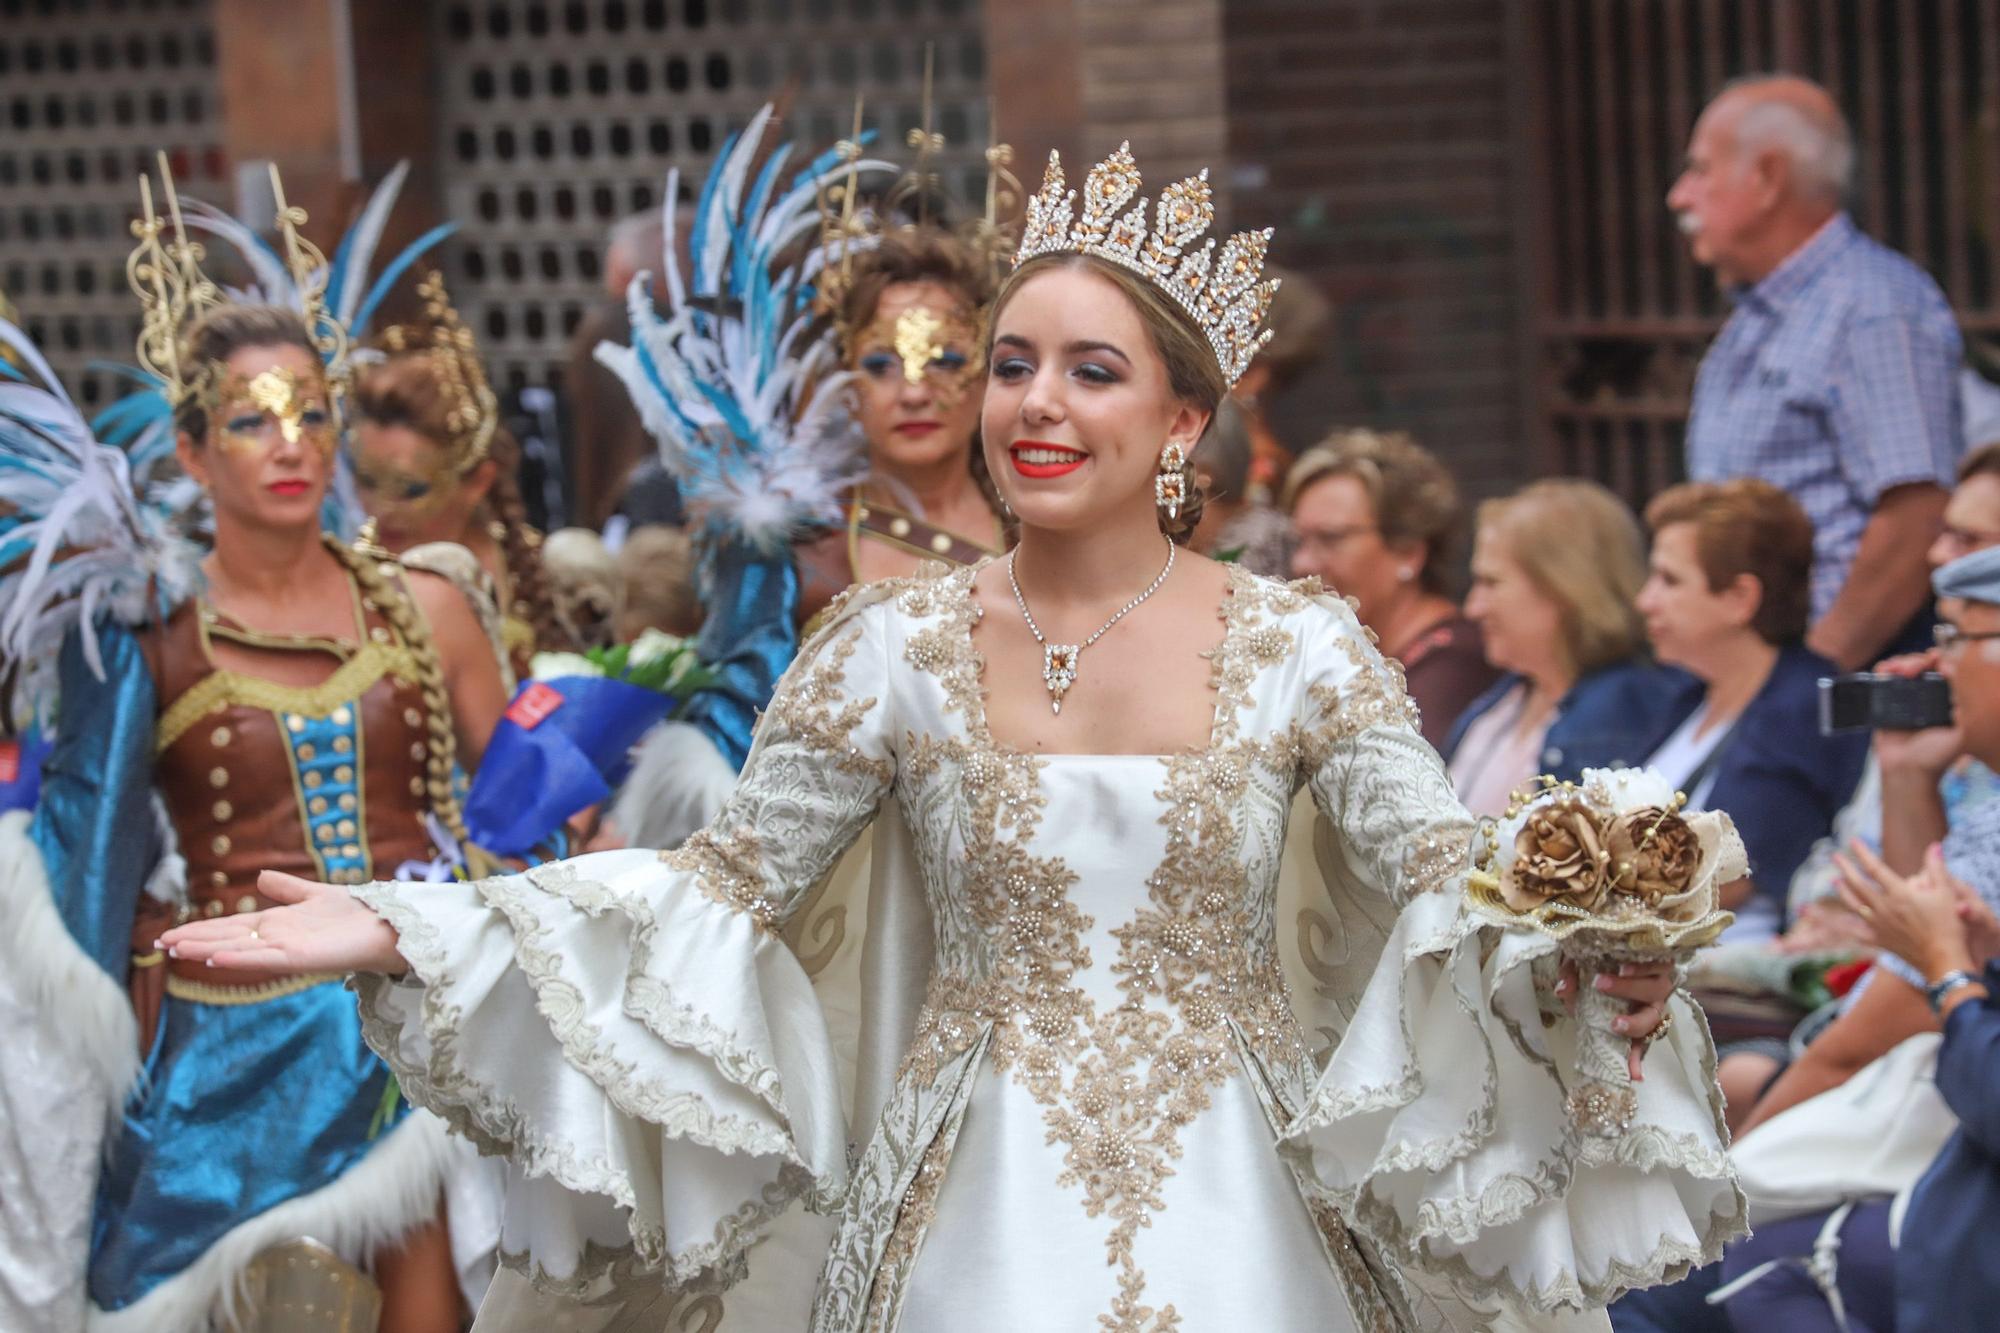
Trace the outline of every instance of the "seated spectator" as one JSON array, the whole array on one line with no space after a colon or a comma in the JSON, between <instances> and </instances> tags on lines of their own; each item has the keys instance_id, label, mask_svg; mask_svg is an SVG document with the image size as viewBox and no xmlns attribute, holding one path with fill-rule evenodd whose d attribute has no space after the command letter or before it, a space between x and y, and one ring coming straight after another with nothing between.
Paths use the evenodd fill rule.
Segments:
<instances>
[{"instance_id":1,"label":"seated spectator","mask_svg":"<svg viewBox=\"0 0 2000 1333\"><path fill-rule=\"evenodd\" d=\"M1358 617L1376 634L1383 652L1403 665L1410 696L1418 704L1425 740L1441 748L1459 716L1498 676L1486 658L1480 634L1447 595L1463 520L1457 488L1447 468L1406 434L1351 430L1336 434L1297 460L1285 485L1285 504L1299 538L1290 569L1298 576L1317 576L1332 590L1356 600Z\"/></svg>"},{"instance_id":2,"label":"seated spectator","mask_svg":"<svg viewBox=\"0 0 2000 1333\"><path fill-rule=\"evenodd\" d=\"M617 639L629 643L650 628L682 637L692 636L700 630L704 617L696 585L695 559L692 536L683 528L647 524L632 530L614 558L624 597L618 620Z\"/></svg>"},{"instance_id":3,"label":"seated spectator","mask_svg":"<svg viewBox=\"0 0 2000 1333\"><path fill-rule=\"evenodd\" d=\"M1835 1280L1853 1330L1951 1331L1991 1328L1992 1276L1981 1247L2000 1218L2000 1181L1996 1177L1994 1016L1992 1002L1970 1003L1984 987L1936 985L1991 959L2000 894L2000 803L1988 802L1952 828L1941 847L1926 850L1905 870L1886 864L1858 842L1843 862L1844 893L1863 942L1882 946L1877 973L1856 1006L1838 1018L1760 1102L1745 1135L1768 1118L1840 1083L1915 1033L1938 1030L1942 1011L1947 1041L1938 1054L1937 1086L1962 1128L1919 1183L1900 1229L1902 1252L1889 1258L1888 1199L1857 1208L1840 1226ZM1731 1248L1722 1264L1699 1270L1681 1284L1629 1294L1611 1309L1618 1333L1836 1329L1820 1288L1781 1272L1729 1299L1724 1316L1705 1304L1706 1294L1768 1259L1796 1257L1811 1250L1825 1218L1780 1223ZM1945 565L1933 578L1946 623L1935 665L1949 682L1963 750L1990 766L2000 765L2000 548L1990 548ZM1897 824L1899 809L1885 794L1885 832Z\"/></svg>"},{"instance_id":4,"label":"seated spectator","mask_svg":"<svg viewBox=\"0 0 2000 1333\"><path fill-rule=\"evenodd\" d=\"M2000 796L2000 777L1966 751L1956 727L1933 732L1876 734L1869 773L1854 804L1836 822L1882 849L1889 864L1906 873L1915 869L1925 848L1958 828L1984 804ZM1927 553L1933 572L1968 553L2000 546L2000 443L1990 443L1969 453L1959 465L1958 480L1946 506L1944 528ZM1850 941L1854 922L1832 899L1835 847L1823 841L1796 875L1790 890L1798 924L1781 943L1797 952ZM1747 1122L1755 1102L1790 1061L1783 1043L1725 1052L1719 1069L1734 1125ZM1887 993L1873 1001L1862 1017L1842 1026L1845 1058L1856 1069L1892 1046L1902 1028L1893 1022L1904 1006L1889 1006ZM1889 669L1906 673L1926 669L1934 659L1927 653L1883 664ZM1859 1025L1874 1016L1890 1019L1892 1025L1869 1037ZM1897 814L1884 828L1885 791ZM1864 996L1851 992L1852 1007L1859 1007Z\"/></svg>"},{"instance_id":5,"label":"seated spectator","mask_svg":"<svg viewBox=\"0 0 2000 1333\"><path fill-rule=\"evenodd\" d=\"M1794 872L1852 794L1869 749L1864 733L1822 737L1818 723L1818 680L1836 673L1833 665L1805 647L1813 550L1812 524L1796 501L1768 482L1746 479L1676 486L1656 497L1645 513L1654 534L1649 576L1636 601L1657 661L1689 672L1703 687L1643 760L1689 797L1690 808L1729 812L1745 842L1752 877L1731 886L1724 903L1738 915L1726 938L1739 942L1772 938L1782 929L1788 885Z\"/></svg>"},{"instance_id":6,"label":"seated spectator","mask_svg":"<svg viewBox=\"0 0 2000 1333\"><path fill-rule=\"evenodd\" d=\"M1691 678L1650 662L1635 600L1646 576L1641 531L1629 508L1603 487L1579 479L1535 482L1510 497L1484 503L1478 513L1467 615L1483 633L1487 662L1507 673L1458 719L1445 751L1458 796L1477 815L1496 816L1506 810L1511 792L1543 774L1574 781L1584 768L1629 766L1642 760L1670 718L1682 716L1699 687Z\"/></svg>"},{"instance_id":7,"label":"seated spectator","mask_svg":"<svg viewBox=\"0 0 2000 1333\"><path fill-rule=\"evenodd\" d=\"M1194 451L1192 462L1206 500L1190 543L1199 553L1238 564L1255 574L1278 579L1288 578L1295 537L1286 517L1266 501L1249 498L1253 455L1244 412L1227 398L1219 406L1211 424Z\"/></svg>"}]
</instances>

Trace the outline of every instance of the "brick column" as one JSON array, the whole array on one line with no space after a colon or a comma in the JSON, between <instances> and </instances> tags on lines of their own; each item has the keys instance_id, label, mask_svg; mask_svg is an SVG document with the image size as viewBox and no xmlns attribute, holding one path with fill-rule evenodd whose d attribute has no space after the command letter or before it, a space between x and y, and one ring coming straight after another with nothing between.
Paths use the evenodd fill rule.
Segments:
<instances>
[{"instance_id":1,"label":"brick column","mask_svg":"<svg viewBox=\"0 0 2000 1333\"><path fill-rule=\"evenodd\" d=\"M1130 139L1144 175L1147 192L1209 166L1219 208L1227 208L1223 0L1018 0L1005 4L994 2L987 6L989 68L1001 136L1016 145L1024 185L1031 191L1038 185L1048 149L1060 149L1071 183L1079 186L1090 165Z\"/></svg>"},{"instance_id":2,"label":"brick column","mask_svg":"<svg viewBox=\"0 0 2000 1333\"><path fill-rule=\"evenodd\" d=\"M401 158L410 158L413 170L377 255L386 256L439 220L429 21L422 11L395 0L289 0L280 13L265 0L215 0L217 75L223 110L220 141L232 166L269 160L280 169L288 201L308 211L307 235L329 253L374 184ZM213 201L233 209L239 201L232 195Z\"/></svg>"},{"instance_id":3,"label":"brick column","mask_svg":"<svg viewBox=\"0 0 2000 1333\"><path fill-rule=\"evenodd\" d=\"M1144 176L1148 198L1165 185L1208 167L1219 215L1228 220L1229 184L1223 0L1086 0L1079 6L1085 151L1093 162L1129 139Z\"/></svg>"}]
</instances>

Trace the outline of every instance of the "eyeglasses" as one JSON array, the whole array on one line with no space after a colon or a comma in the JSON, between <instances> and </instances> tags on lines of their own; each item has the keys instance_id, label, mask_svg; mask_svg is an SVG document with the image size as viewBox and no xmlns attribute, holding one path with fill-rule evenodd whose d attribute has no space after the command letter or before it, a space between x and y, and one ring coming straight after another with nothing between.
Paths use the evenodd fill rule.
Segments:
<instances>
[{"instance_id":1,"label":"eyeglasses","mask_svg":"<svg viewBox=\"0 0 2000 1333\"><path fill-rule=\"evenodd\" d=\"M1940 622L1933 627L1934 644L1940 652L1948 652L1968 643L2000 639L2000 630L1976 632L1965 632L1956 625L1948 622Z\"/></svg>"}]
</instances>

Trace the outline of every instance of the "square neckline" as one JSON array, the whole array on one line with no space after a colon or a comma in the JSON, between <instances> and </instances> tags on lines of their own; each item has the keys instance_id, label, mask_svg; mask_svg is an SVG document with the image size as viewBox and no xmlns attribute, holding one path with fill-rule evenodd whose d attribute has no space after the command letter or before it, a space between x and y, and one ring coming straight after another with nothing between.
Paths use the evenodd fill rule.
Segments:
<instances>
[{"instance_id":1,"label":"square neckline","mask_svg":"<svg viewBox=\"0 0 2000 1333\"><path fill-rule=\"evenodd\" d=\"M1220 679L1211 680L1212 694L1206 738L1202 743L1167 752L1037 752L1000 739L991 728L988 713L987 660L977 643L973 632L985 616L985 609L972 594L978 574L1004 557L993 556L965 569L962 591L968 608L961 617L960 634L975 679L967 719L968 731L988 747L1004 755L1039 760L1069 761L1121 759L1163 762L1209 754L1217 748L1224 724L1224 693ZM1219 670L1244 627L1245 603L1242 594L1244 581L1250 577L1240 566L1223 562L1226 586L1215 610L1225 629L1214 647L1199 654L1211 664L1212 674Z\"/></svg>"}]
</instances>

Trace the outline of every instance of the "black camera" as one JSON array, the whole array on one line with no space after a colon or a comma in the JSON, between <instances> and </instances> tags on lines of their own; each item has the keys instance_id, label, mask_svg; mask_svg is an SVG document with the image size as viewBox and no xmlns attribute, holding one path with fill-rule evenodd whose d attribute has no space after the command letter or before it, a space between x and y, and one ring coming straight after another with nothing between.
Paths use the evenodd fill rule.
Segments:
<instances>
[{"instance_id":1,"label":"black camera","mask_svg":"<svg viewBox=\"0 0 2000 1333\"><path fill-rule=\"evenodd\" d=\"M1869 730L1911 731L1950 726L1954 716L1949 683L1940 674L1929 672L1913 677L1873 673L1857 673L1819 680L1819 722L1822 735Z\"/></svg>"}]
</instances>

